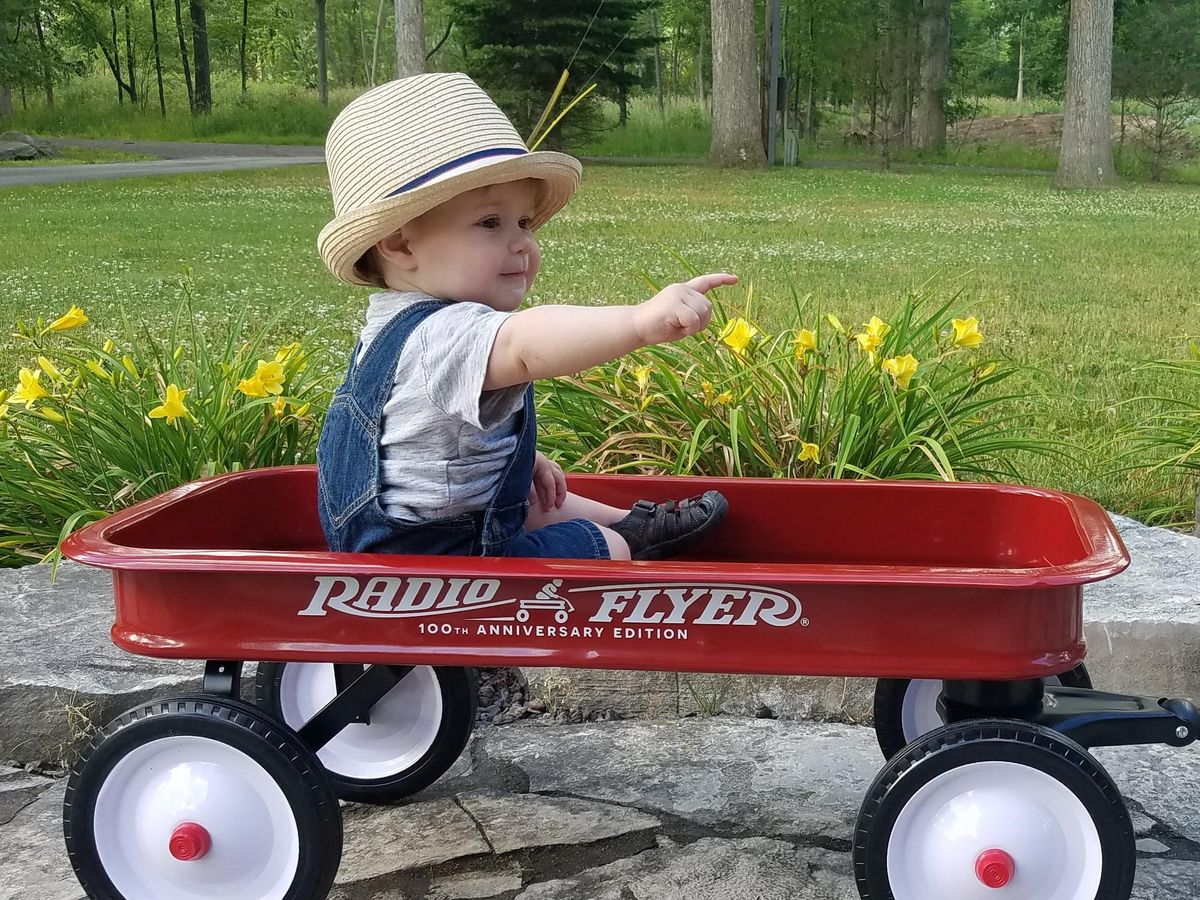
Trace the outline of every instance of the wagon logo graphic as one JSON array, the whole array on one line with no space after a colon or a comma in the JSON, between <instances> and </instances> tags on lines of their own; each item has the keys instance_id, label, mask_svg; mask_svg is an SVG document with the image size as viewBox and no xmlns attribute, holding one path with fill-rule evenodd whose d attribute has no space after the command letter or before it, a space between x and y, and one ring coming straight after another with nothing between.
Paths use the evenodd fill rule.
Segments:
<instances>
[{"instance_id":1,"label":"wagon logo graphic","mask_svg":"<svg viewBox=\"0 0 1200 900\"><path fill-rule=\"evenodd\" d=\"M486 612L465 617L476 621L525 623L548 612L560 627L582 608L588 625L687 626L809 626L798 597L778 588L749 584L678 582L620 583L564 589L561 577L546 583L532 595L502 596L500 579L379 576L362 579L346 575L316 575L316 589L299 616L324 616L332 611L359 617L382 618L426 617Z\"/></svg>"},{"instance_id":2,"label":"wagon logo graphic","mask_svg":"<svg viewBox=\"0 0 1200 900\"><path fill-rule=\"evenodd\" d=\"M554 579L537 592L534 598L520 600L518 609L515 615L516 620L523 623L530 620L530 610L553 610L555 623L564 624L568 621L569 614L574 612L575 607L570 601L559 595L558 590L562 585L562 579Z\"/></svg>"}]
</instances>

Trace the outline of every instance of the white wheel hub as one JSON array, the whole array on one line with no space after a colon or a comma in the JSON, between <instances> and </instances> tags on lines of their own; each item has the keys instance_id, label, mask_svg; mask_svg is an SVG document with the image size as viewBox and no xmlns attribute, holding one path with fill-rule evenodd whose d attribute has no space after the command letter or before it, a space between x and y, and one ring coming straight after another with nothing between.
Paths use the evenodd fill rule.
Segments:
<instances>
[{"instance_id":1,"label":"white wheel hub","mask_svg":"<svg viewBox=\"0 0 1200 900\"><path fill-rule=\"evenodd\" d=\"M341 776L364 780L376 780L395 776L414 766L432 746L440 728L444 712L440 686L434 668L427 666L416 666L369 711L369 724L350 723L316 754L327 770ZM285 722L296 731L336 696L336 686L333 665L320 663L288 663L284 667L280 683L280 704Z\"/></svg>"},{"instance_id":2,"label":"white wheel hub","mask_svg":"<svg viewBox=\"0 0 1200 900\"><path fill-rule=\"evenodd\" d=\"M909 683L903 697L901 709L901 721L904 740L910 742L940 727L945 724L938 713L937 704L943 685L942 680L928 679L913 679ZM1057 686L1061 684L1060 678L1056 675L1044 678L1044 683L1048 686Z\"/></svg>"},{"instance_id":3,"label":"white wheel hub","mask_svg":"<svg viewBox=\"0 0 1200 900\"><path fill-rule=\"evenodd\" d=\"M919 789L901 810L890 835L887 854L888 879L896 900L1095 900L1102 873L1103 860L1097 827L1079 798L1057 778L1029 766L1003 761L985 761L963 765L941 774ZM1013 874L1002 887L990 887L981 880L975 868L983 855L999 851L1011 857Z\"/></svg>"},{"instance_id":4,"label":"white wheel hub","mask_svg":"<svg viewBox=\"0 0 1200 900\"><path fill-rule=\"evenodd\" d=\"M233 898L250 897L275 900L284 896L295 879L299 862L299 836L294 814L281 788L264 768L245 753L216 739L187 735L154 739L131 750L116 763L98 790L93 819L95 845L102 868L122 897L171 898L175 900L209 900L217 896ZM201 828L211 839L211 847L192 859L179 859L170 846L182 823Z\"/></svg>"}]
</instances>

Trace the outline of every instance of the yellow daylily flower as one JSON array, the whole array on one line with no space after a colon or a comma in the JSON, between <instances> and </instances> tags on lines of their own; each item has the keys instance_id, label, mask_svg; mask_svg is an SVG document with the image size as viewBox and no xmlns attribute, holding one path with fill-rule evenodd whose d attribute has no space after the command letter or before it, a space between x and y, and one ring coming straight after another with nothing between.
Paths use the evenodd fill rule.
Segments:
<instances>
[{"instance_id":1,"label":"yellow daylily flower","mask_svg":"<svg viewBox=\"0 0 1200 900\"><path fill-rule=\"evenodd\" d=\"M161 405L151 410L148 414L150 419L167 418L167 424L173 424L177 419L189 417L190 413L184 402L188 390L181 390L176 384L172 383L167 386L165 396Z\"/></svg>"},{"instance_id":2,"label":"yellow daylily flower","mask_svg":"<svg viewBox=\"0 0 1200 900\"><path fill-rule=\"evenodd\" d=\"M861 332L854 335L854 339L858 344L860 350L873 355L882 346L882 337L866 332Z\"/></svg>"},{"instance_id":3,"label":"yellow daylily flower","mask_svg":"<svg viewBox=\"0 0 1200 900\"><path fill-rule=\"evenodd\" d=\"M123 366L133 378L137 379L141 378L133 359L128 355L123 356L121 361Z\"/></svg>"},{"instance_id":4,"label":"yellow daylily flower","mask_svg":"<svg viewBox=\"0 0 1200 900\"><path fill-rule=\"evenodd\" d=\"M758 333L758 329L746 320L742 318L735 318L727 322L720 335L720 340L728 346L736 353L740 355L744 353Z\"/></svg>"},{"instance_id":5,"label":"yellow daylily flower","mask_svg":"<svg viewBox=\"0 0 1200 900\"><path fill-rule=\"evenodd\" d=\"M286 402L283 397L279 397L271 405L271 411L276 418L279 418L283 416L286 410Z\"/></svg>"},{"instance_id":6,"label":"yellow daylily flower","mask_svg":"<svg viewBox=\"0 0 1200 900\"><path fill-rule=\"evenodd\" d=\"M98 360L93 359L88 361L85 365L87 369L102 379L108 380L110 376L108 372Z\"/></svg>"},{"instance_id":7,"label":"yellow daylily flower","mask_svg":"<svg viewBox=\"0 0 1200 900\"><path fill-rule=\"evenodd\" d=\"M38 415L47 420L52 422L59 423L66 422L65 417L56 411L48 408L43 408L38 411Z\"/></svg>"},{"instance_id":8,"label":"yellow daylily flower","mask_svg":"<svg viewBox=\"0 0 1200 900\"><path fill-rule=\"evenodd\" d=\"M796 358L799 362L803 363L807 352L814 351L818 348L815 333L808 329L799 329L793 341Z\"/></svg>"},{"instance_id":9,"label":"yellow daylily flower","mask_svg":"<svg viewBox=\"0 0 1200 900\"><path fill-rule=\"evenodd\" d=\"M916 358L911 354L905 354L904 356L885 359L882 365L883 371L892 376L897 386L902 389L906 389L911 379L916 372L919 364Z\"/></svg>"},{"instance_id":10,"label":"yellow daylily flower","mask_svg":"<svg viewBox=\"0 0 1200 900\"><path fill-rule=\"evenodd\" d=\"M110 339L106 339L104 343L102 348L104 353L108 354L112 352L115 347L114 342Z\"/></svg>"},{"instance_id":11,"label":"yellow daylily flower","mask_svg":"<svg viewBox=\"0 0 1200 900\"><path fill-rule=\"evenodd\" d=\"M797 457L799 461L809 460L815 462L819 462L819 453L820 449L817 444L809 442L800 441L800 451Z\"/></svg>"},{"instance_id":12,"label":"yellow daylily flower","mask_svg":"<svg viewBox=\"0 0 1200 900\"><path fill-rule=\"evenodd\" d=\"M11 399L13 403L24 403L27 409L32 408L36 400L50 395L40 383L41 371L34 371L28 368L22 368L19 372L19 387L12 392Z\"/></svg>"},{"instance_id":13,"label":"yellow daylily flower","mask_svg":"<svg viewBox=\"0 0 1200 900\"><path fill-rule=\"evenodd\" d=\"M704 395L705 403L708 405L712 405L714 398L714 391L712 383L708 381L702 381L701 385Z\"/></svg>"},{"instance_id":14,"label":"yellow daylily flower","mask_svg":"<svg viewBox=\"0 0 1200 900\"><path fill-rule=\"evenodd\" d=\"M51 360L44 356L38 356L37 361L40 368L53 380L62 380L62 375Z\"/></svg>"},{"instance_id":15,"label":"yellow daylily flower","mask_svg":"<svg viewBox=\"0 0 1200 900\"><path fill-rule=\"evenodd\" d=\"M890 331L890 326L878 317L873 315L868 323L863 326L866 333L881 339Z\"/></svg>"},{"instance_id":16,"label":"yellow daylily flower","mask_svg":"<svg viewBox=\"0 0 1200 900\"><path fill-rule=\"evenodd\" d=\"M9 406L7 402L8 396L8 391L4 390L0 390L0 420L4 419L8 414Z\"/></svg>"},{"instance_id":17,"label":"yellow daylily flower","mask_svg":"<svg viewBox=\"0 0 1200 900\"><path fill-rule=\"evenodd\" d=\"M254 397L265 397L269 395L278 395L282 393L282 387L285 376L283 366L280 362L259 360L254 375L250 378L244 379L238 384L237 389L247 395Z\"/></svg>"},{"instance_id":18,"label":"yellow daylily flower","mask_svg":"<svg viewBox=\"0 0 1200 900\"><path fill-rule=\"evenodd\" d=\"M970 317L966 319L954 319L951 323L954 332L952 343L957 346L968 348L978 347L983 342L983 336L978 327L978 321L976 317Z\"/></svg>"},{"instance_id":19,"label":"yellow daylily flower","mask_svg":"<svg viewBox=\"0 0 1200 900\"><path fill-rule=\"evenodd\" d=\"M836 330L840 333L845 334L847 330L837 316L829 312L826 316L827 322Z\"/></svg>"},{"instance_id":20,"label":"yellow daylily flower","mask_svg":"<svg viewBox=\"0 0 1200 900\"><path fill-rule=\"evenodd\" d=\"M57 332L66 331L81 326L89 321L87 316L82 309L77 306L72 305L67 313L57 319L45 328L45 332Z\"/></svg>"},{"instance_id":21,"label":"yellow daylily flower","mask_svg":"<svg viewBox=\"0 0 1200 900\"><path fill-rule=\"evenodd\" d=\"M652 371L652 367L647 365L634 367L633 373L636 379L639 391L643 392L648 388L650 376Z\"/></svg>"},{"instance_id":22,"label":"yellow daylily flower","mask_svg":"<svg viewBox=\"0 0 1200 900\"><path fill-rule=\"evenodd\" d=\"M275 356L275 361L284 364L288 363L293 357L302 355L302 348L300 342L293 342L281 347L277 352Z\"/></svg>"},{"instance_id":23,"label":"yellow daylily flower","mask_svg":"<svg viewBox=\"0 0 1200 900\"><path fill-rule=\"evenodd\" d=\"M294 415L299 418L304 416L309 410L312 404L307 402L294 410Z\"/></svg>"},{"instance_id":24,"label":"yellow daylily flower","mask_svg":"<svg viewBox=\"0 0 1200 900\"><path fill-rule=\"evenodd\" d=\"M718 405L726 405L732 402L733 398L732 391L725 391L716 396L715 401Z\"/></svg>"},{"instance_id":25,"label":"yellow daylily flower","mask_svg":"<svg viewBox=\"0 0 1200 900\"><path fill-rule=\"evenodd\" d=\"M998 367L997 363L990 363L976 370L974 374L976 378L982 379L987 377L997 371Z\"/></svg>"}]
</instances>

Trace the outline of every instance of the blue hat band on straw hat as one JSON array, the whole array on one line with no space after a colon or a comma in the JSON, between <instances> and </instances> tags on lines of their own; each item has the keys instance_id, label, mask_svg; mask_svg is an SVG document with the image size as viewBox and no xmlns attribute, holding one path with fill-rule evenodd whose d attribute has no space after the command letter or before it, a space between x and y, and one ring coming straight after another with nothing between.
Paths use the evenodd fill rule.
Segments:
<instances>
[{"instance_id":1,"label":"blue hat band on straw hat","mask_svg":"<svg viewBox=\"0 0 1200 900\"><path fill-rule=\"evenodd\" d=\"M518 156L525 155L529 152L523 148L490 148L485 150L476 151L445 163L393 190L387 196L392 197L414 189L454 169L478 160L491 157L506 156Z\"/></svg>"}]
</instances>

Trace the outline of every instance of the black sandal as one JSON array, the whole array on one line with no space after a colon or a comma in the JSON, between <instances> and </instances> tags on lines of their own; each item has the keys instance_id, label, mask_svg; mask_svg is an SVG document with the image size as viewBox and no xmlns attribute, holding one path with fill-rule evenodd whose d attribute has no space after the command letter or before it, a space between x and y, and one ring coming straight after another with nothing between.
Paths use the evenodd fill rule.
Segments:
<instances>
[{"instance_id":1,"label":"black sandal","mask_svg":"<svg viewBox=\"0 0 1200 900\"><path fill-rule=\"evenodd\" d=\"M638 500L626 517L609 526L626 540L633 560L657 560L672 556L704 535L722 520L728 509L728 502L719 491L710 490L701 495L680 501L671 500L658 504L645 500Z\"/></svg>"}]
</instances>

